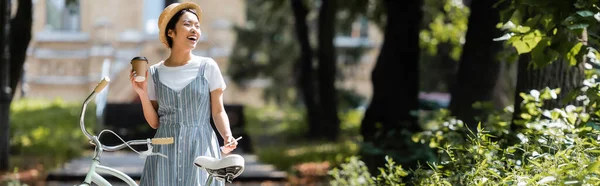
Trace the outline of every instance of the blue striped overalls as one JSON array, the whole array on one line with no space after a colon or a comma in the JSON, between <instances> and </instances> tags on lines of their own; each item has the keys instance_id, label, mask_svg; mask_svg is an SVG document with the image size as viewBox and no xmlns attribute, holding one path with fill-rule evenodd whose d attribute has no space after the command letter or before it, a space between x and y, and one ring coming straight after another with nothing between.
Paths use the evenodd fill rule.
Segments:
<instances>
[{"instance_id":1,"label":"blue striped overalls","mask_svg":"<svg viewBox=\"0 0 600 186\"><path fill-rule=\"evenodd\" d=\"M210 94L208 82L204 75L204 70L207 63L203 60L196 78L180 91L175 91L160 82L158 73L156 68L151 67L148 74L152 75L155 86L156 94L159 107L158 114L160 125L154 137L174 137L174 143L169 145L154 145L154 151L162 153L168 156L168 158L157 156L150 156L146 159L140 182L140 186L180 186L203 185L208 177L207 173L194 165L193 160L198 156L210 156L220 159L219 144L215 133L210 124ZM212 186L220 186L224 185L223 181L213 180Z\"/></svg>"}]
</instances>

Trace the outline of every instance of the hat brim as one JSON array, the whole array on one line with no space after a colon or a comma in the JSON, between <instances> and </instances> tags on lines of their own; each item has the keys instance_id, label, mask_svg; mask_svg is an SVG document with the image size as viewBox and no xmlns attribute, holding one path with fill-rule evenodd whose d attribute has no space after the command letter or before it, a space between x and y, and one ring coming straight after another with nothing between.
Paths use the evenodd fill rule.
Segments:
<instances>
[{"instance_id":1,"label":"hat brim","mask_svg":"<svg viewBox=\"0 0 600 186\"><path fill-rule=\"evenodd\" d=\"M202 15L202 11L200 7L200 6L195 3L191 2L184 2L180 3L174 3L166 7L161 14L158 21L159 31L159 38L162 43L168 48L169 47L165 33L168 22L172 19L175 14L184 9L191 9L195 10L196 13L200 23L201 21Z\"/></svg>"}]
</instances>

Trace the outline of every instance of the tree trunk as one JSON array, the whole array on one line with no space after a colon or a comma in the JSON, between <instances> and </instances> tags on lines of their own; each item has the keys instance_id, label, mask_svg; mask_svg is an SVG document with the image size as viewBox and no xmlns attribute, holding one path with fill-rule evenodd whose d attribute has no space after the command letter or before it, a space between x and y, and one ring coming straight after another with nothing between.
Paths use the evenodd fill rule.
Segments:
<instances>
[{"instance_id":1,"label":"tree trunk","mask_svg":"<svg viewBox=\"0 0 600 186\"><path fill-rule=\"evenodd\" d=\"M492 101L495 87L499 76L500 64L496 56L497 52L501 49L502 43L491 40L500 35L500 31L496 28L496 24L500 21L499 16L499 11L492 7L498 0L487 0L485 1L473 1L471 5L471 12L468 23L468 29L466 35L466 42L463 47L463 51L459 65L456 83L451 93L452 97L450 104L450 110L453 115L462 120L471 128L476 128L478 123L474 118L483 113L479 110L473 109L472 104L478 101L484 101L482 102Z\"/></svg>"},{"instance_id":2,"label":"tree trunk","mask_svg":"<svg viewBox=\"0 0 600 186\"><path fill-rule=\"evenodd\" d=\"M4 172L9 170L9 149L9 110L11 101L10 80L10 67L9 34L10 26L9 22L11 14L10 12L11 8L11 1L7 0L0 3L0 51L2 55L0 63L0 172Z\"/></svg>"},{"instance_id":3,"label":"tree trunk","mask_svg":"<svg viewBox=\"0 0 600 186\"><path fill-rule=\"evenodd\" d=\"M410 112L418 110L419 78L419 60L420 56L419 39L419 34L422 17L422 1L418 0L399 1L393 0L383 0L384 6L387 10L387 14L383 44L375 66L372 72L373 94L370 104L365 113L361 126L361 134L365 143L370 144L379 149L383 149L390 154L395 154L397 162L405 167L415 167L417 161L414 155L421 149L414 149L409 136L413 133L421 131L417 116ZM382 166L385 154L369 154L369 152L363 152L363 156L370 169ZM394 132L395 134L384 139L388 132ZM426 158L421 155L416 158ZM387 147L384 143L390 144ZM379 123L381 127L376 126Z\"/></svg>"},{"instance_id":4,"label":"tree trunk","mask_svg":"<svg viewBox=\"0 0 600 186\"><path fill-rule=\"evenodd\" d=\"M562 59L557 60L546 66L538 69L528 68L530 63L530 55L524 54L519 57L518 68L517 85L515 93L514 111L513 116L513 121L521 119L520 116L521 110L520 105L523 100L519 95L520 92L528 93L533 89L540 90L548 87L552 89L560 88L562 92L558 95L558 99L550 100L544 103L543 108L548 109L557 108L561 108L569 104L574 104L574 102L563 104L562 99L569 94L568 93L581 87L585 78L583 62L575 66L570 66L566 60ZM510 129L517 130L523 126L520 126L513 124Z\"/></svg>"},{"instance_id":5,"label":"tree trunk","mask_svg":"<svg viewBox=\"0 0 600 186\"><path fill-rule=\"evenodd\" d=\"M512 98L516 85L516 63L500 62L500 67L498 80L494 89L492 102L496 110L501 110L510 105L514 104L514 99Z\"/></svg>"},{"instance_id":6,"label":"tree trunk","mask_svg":"<svg viewBox=\"0 0 600 186\"><path fill-rule=\"evenodd\" d=\"M315 90L313 74L313 63L312 59L313 55L312 49L310 45L308 34L308 27L306 23L306 19L308 11L302 0L291 0L291 6L294 14L295 22L296 36L299 42L301 49L301 55L297 62L297 66L300 70L299 77L299 87L303 101L306 107L308 122L308 138L316 138L315 134L319 134L319 127L321 126L319 122L319 113L315 95L316 91Z\"/></svg>"},{"instance_id":7,"label":"tree trunk","mask_svg":"<svg viewBox=\"0 0 600 186\"><path fill-rule=\"evenodd\" d=\"M18 0L18 6L17 13L13 19L11 20L10 35L11 38L19 38L10 40L10 75L10 86L12 91L11 96L12 98L16 92L16 88L23 74L23 66L25 62L26 58L27 49L31 40L32 36L31 32L32 28L32 0Z\"/></svg>"},{"instance_id":8,"label":"tree trunk","mask_svg":"<svg viewBox=\"0 0 600 186\"><path fill-rule=\"evenodd\" d=\"M4 1L0 6L2 19L0 21L0 51L3 53L0 64L0 172L8 170L9 146L9 128L10 104L14 95L16 87L23 73L23 65L25 62L27 49L31 39L32 17L32 0L19 0L18 5L17 12L14 18L10 20L11 1ZM8 39L10 38L19 38L17 39Z\"/></svg>"},{"instance_id":9,"label":"tree trunk","mask_svg":"<svg viewBox=\"0 0 600 186\"><path fill-rule=\"evenodd\" d=\"M319 132L320 136L332 141L337 139L340 130L339 126L340 122L338 116L338 103L335 85L336 69L336 52L333 42L335 30L334 27L336 11L337 9L336 0L322 0L319 16L318 25L319 25L318 36L319 49L317 53L319 65L318 70L318 81L319 101L321 108L321 124L322 128Z\"/></svg>"}]
</instances>

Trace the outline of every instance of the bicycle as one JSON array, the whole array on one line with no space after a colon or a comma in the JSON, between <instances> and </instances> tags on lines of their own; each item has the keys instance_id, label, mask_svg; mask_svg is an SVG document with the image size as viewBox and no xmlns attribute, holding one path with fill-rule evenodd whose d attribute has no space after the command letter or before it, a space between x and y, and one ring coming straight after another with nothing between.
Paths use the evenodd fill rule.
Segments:
<instances>
[{"instance_id":1,"label":"bicycle","mask_svg":"<svg viewBox=\"0 0 600 186\"><path fill-rule=\"evenodd\" d=\"M111 130L103 130L96 136L89 133L85 128L84 118L87 105L95 95L102 91L110 81L109 77L104 77L96 86L83 103L80 116L80 127L85 136L89 139L91 144L95 146L94 153L92 157L92 162L84 180L79 186L89 186L93 183L102 186L112 186L104 177L99 174L106 174L111 175L121 180L130 186L139 186L132 178L121 171L106 166L100 165L101 156L103 151L117 151L128 147L133 151L144 156L158 155L167 158L164 154L152 152L154 145L167 145L173 143L173 137L163 138L150 138L143 140L136 140L124 141L121 137ZM209 176L206 182L208 186L214 179L225 180L231 183L232 180L240 175L244 169L244 158L236 154L232 154L219 159L203 156L197 157L193 163L200 168L208 172ZM108 132L113 134L119 138L123 143L118 145L112 146L103 145L99 139L104 132ZM141 153L132 148L131 145L147 145L148 150Z\"/></svg>"}]
</instances>

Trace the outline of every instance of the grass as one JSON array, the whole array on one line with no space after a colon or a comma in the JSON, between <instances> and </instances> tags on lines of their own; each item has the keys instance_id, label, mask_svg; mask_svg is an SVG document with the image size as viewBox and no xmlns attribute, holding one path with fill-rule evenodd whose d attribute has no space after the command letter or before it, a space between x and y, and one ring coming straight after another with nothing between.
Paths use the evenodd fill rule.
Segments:
<instances>
[{"instance_id":1,"label":"grass","mask_svg":"<svg viewBox=\"0 0 600 186\"><path fill-rule=\"evenodd\" d=\"M360 137L359 130L362 117L362 111L356 110L352 110L345 112L339 113L340 123L340 137L338 141L331 142L327 141L319 141L308 139L304 136L308 130L304 110L292 107L279 107L272 105L259 108L245 108L245 118L247 119L246 130L253 140L254 145L259 161L273 165L279 170L285 171L292 174L296 173L297 169L295 166L308 163L327 163L329 167L338 165L347 157L354 155L358 152Z\"/></svg>"},{"instance_id":2,"label":"grass","mask_svg":"<svg viewBox=\"0 0 600 186\"><path fill-rule=\"evenodd\" d=\"M349 141L337 142L300 142L297 144L290 144L288 145L282 144L260 147L257 151L259 161L274 165L277 169L291 173L295 172L294 166L302 163L317 162L315 163L324 162L328 162L332 166L337 166L347 157L354 155L358 152L359 148L358 144L348 140Z\"/></svg>"}]
</instances>

